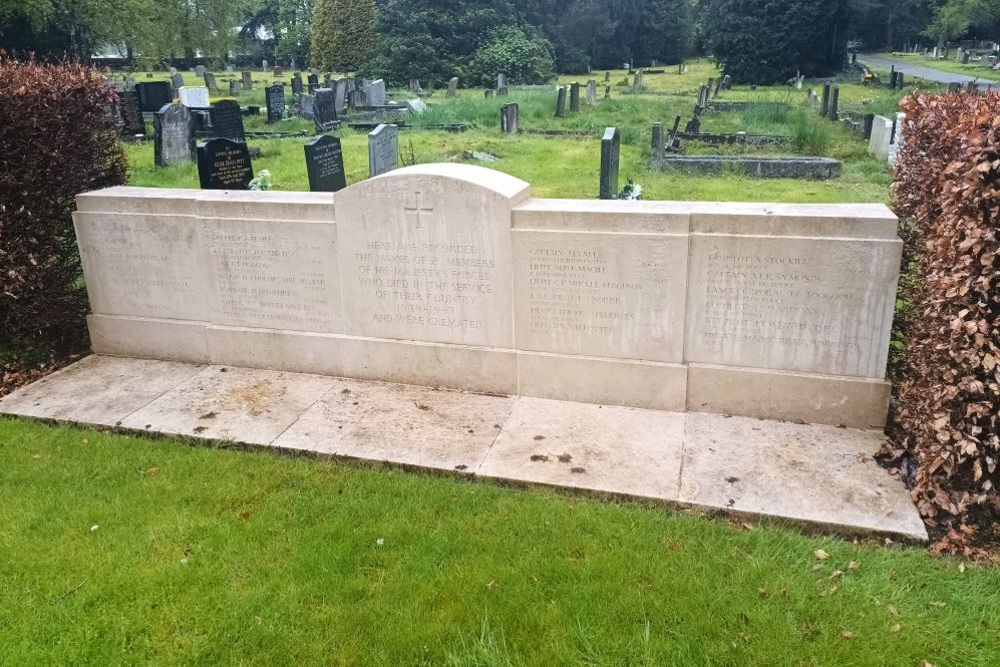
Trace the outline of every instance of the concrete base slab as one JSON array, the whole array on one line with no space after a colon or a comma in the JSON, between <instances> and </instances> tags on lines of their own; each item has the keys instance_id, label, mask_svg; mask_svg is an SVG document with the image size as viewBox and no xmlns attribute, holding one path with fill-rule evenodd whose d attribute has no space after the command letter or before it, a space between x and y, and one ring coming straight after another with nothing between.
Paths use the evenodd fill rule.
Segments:
<instances>
[{"instance_id":1,"label":"concrete base slab","mask_svg":"<svg viewBox=\"0 0 1000 667\"><path fill-rule=\"evenodd\" d=\"M465 472L483 477L605 492L677 504L808 523L848 534L882 534L925 542L927 533L903 486L871 460L884 440L880 432L699 413L679 413L535 398L496 396L295 373L115 357L93 356L0 400L0 413L244 443Z\"/></svg>"}]
</instances>

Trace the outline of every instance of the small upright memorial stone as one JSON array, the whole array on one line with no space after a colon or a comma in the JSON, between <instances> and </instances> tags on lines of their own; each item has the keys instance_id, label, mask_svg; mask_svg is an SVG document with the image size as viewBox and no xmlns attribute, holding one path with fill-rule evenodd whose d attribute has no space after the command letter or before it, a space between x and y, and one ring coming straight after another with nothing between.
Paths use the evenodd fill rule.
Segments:
<instances>
[{"instance_id":1,"label":"small upright memorial stone","mask_svg":"<svg viewBox=\"0 0 1000 667\"><path fill-rule=\"evenodd\" d=\"M652 130L651 151L654 158L662 158L664 154L665 141L664 136L662 123L653 123Z\"/></svg>"},{"instance_id":2,"label":"small upright memorial stone","mask_svg":"<svg viewBox=\"0 0 1000 667\"><path fill-rule=\"evenodd\" d=\"M620 136L617 128L609 127L605 132L602 139L600 175L600 199L613 199L617 197L618 193L620 146Z\"/></svg>"},{"instance_id":3,"label":"small upright memorial stone","mask_svg":"<svg viewBox=\"0 0 1000 667\"><path fill-rule=\"evenodd\" d=\"M839 86L835 84L832 88L829 106L829 119L833 121L839 120L839 114L838 110L839 104Z\"/></svg>"},{"instance_id":4,"label":"small upright memorial stone","mask_svg":"<svg viewBox=\"0 0 1000 667\"><path fill-rule=\"evenodd\" d=\"M267 123L271 124L278 122L284 118L285 114L285 97L283 88L279 83L265 88L265 96L267 115Z\"/></svg>"},{"instance_id":5,"label":"small upright memorial stone","mask_svg":"<svg viewBox=\"0 0 1000 667\"><path fill-rule=\"evenodd\" d=\"M119 108L120 113L123 124L121 133L125 136L146 135L146 128L139 102L139 97L138 92L134 91L122 91L118 93L120 99Z\"/></svg>"},{"instance_id":6,"label":"small upright memorial stone","mask_svg":"<svg viewBox=\"0 0 1000 667\"><path fill-rule=\"evenodd\" d=\"M218 88L217 83L215 76L212 72L206 72L203 77L205 83L205 87L211 92L218 92Z\"/></svg>"},{"instance_id":7,"label":"small upright memorial stone","mask_svg":"<svg viewBox=\"0 0 1000 667\"><path fill-rule=\"evenodd\" d=\"M310 73L307 78L308 88L310 94L314 93L314 92L319 86L319 79L318 75L314 73Z\"/></svg>"},{"instance_id":8,"label":"small upright memorial stone","mask_svg":"<svg viewBox=\"0 0 1000 667\"><path fill-rule=\"evenodd\" d=\"M508 134L513 135L518 134L519 124L519 108L517 103L509 103L502 106L500 112L501 131Z\"/></svg>"},{"instance_id":9,"label":"small upright memorial stone","mask_svg":"<svg viewBox=\"0 0 1000 667\"><path fill-rule=\"evenodd\" d=\"M347 105L348 79L339 79L334 82L334 95L335 109L338 116L346 113Z\"/></svg>"},{"instance_id":10,"label":"small upright memorial stone","mask_svg":"<svg viewBox=\"0 0 1000 667\"><path fill-rule=\"evenodd\" d=\"M382 106L386 105L387 99L385 82L381 79L376 80L371 82L368 87L368 105L372 107Z\"/></svg>"},{"instance_id":11,"label":"small upright memorial stone","mask_svg":"<svg viewBox=\"0 0 1000 667\"><path fill-rule=\"evenodd\" d=\"M499 96L506 96L508 93L507 77L505 73L501 73L497 75L496 91Z\"/></svg>"},{"instance_id":12,"label":"small upright memorial stone","mask_svg":"<svg viewBox=\"0 0 1000 667\"><path fill-rule=\"evenodd\" d=\"M456 96L458 83L458 77L452 77L449 81L447 91L447 97L452 98Z\"/></svg>"},{"instance_id":13,"label":"small upright memorial stone","mask_svg":"<svg viewBox=\"0 0 1000 667\"><path fill-rule=\"evenodd\" d=\"M831 82L824 82L822 90L821 105L821 116L828 116L829 112L831 88Z\"/></svg>"},{"instance_id":14,"label":"small upright memorial stone","mask_svg":"<svg viewBox=\"0 0 1000 667\"><path fill-rule=\"evenodd\" d=\"M291 87L293 95L298 95L302 94L303 90L303 84L300 72L293 75L291 82Z\"/></svg>"},{"instance_id":15,"label":"small upright memorial stone","mask_svg":"<svg viewBox=\"0 0 1000 667\"><path fill-rule=\"evenodd\" d=\"M172 102L173 98L170 82L165 81L152 82L136 84L131 87L138 91L140 98L140 106L142 111L155 113L160 110L163 106ZM126 90L132 89L126 86Z\"/></svg>"},{"instance_id":16,"label":"small upright memorial stone","mask_svg":"<svg viewBox=\"0 0 1000 667\"><path fill-rule=\"evenodd\" d=\"M278 77L283 75L283 68L279 65L275 65L273 69L272 74L274 77Z\"/></svg>"},{"instance_id":17,"label":"small upright memorial stone","mask_svg":"<svg viewBox=\"0 0 1000 667\"><path fill-rule=\"evenodd\" d=\"M336 111L334 90L329 88L318 88L313 99L312 111L317 133L321 133L333 130L337 127L338 116Z\"/></svg>"},{"instance_id":18,"label":"small upright memorial stone","mask_svg":"<svg viewBox=\"0 0 1000 667\"><path fill-rule=\"evenodd\" d=\"M202 77L204 76L206 69L204 65L196 65L195 68L195 72L197 76Z\"/></svg>"},{"instance_id":19,"label":"small upright memorial stone","mask_svg":"<svg viewBox=\"0 0 1000 667\"><path fill-rule=\"evenodd\" d=\"M242 84L240 81L232 80L229 83L229 94L232 96L236 96L240 94L242 90Z\"/></svg>"},{"instance_id":20,"label":"small upright memorial stone","mask_svg":"<svg viewBox=\"0 0 1000 667\"><path fill-rule=\"evenodd\" d=\"M174 89L178 89L184 85L184 81L182 75L178 73L171 74L171 82Z\"/></svg>"},{"instance_id":21,"label":"small upright memorial stone","mask_svg":"<svg viewBox=\"0 0 1000 667\"><path fill-rule=\"evenodd\" d=\"M179 102L185 106L191 108L198 108L200 109L209 108L210 104L208 87L194 87L182 86L178 91Z\"/></svg>"},{"instance_id":22,"label":"small upright memorial stone","mask_svg":"<svg viewBox=\"0 0 1000 667\"><path fill-rule=\"evenodd\" d=\"M558 117L565 117L566 93L566 86L559 86L557 89L557 96L555 116Z\"/></svg>"},{"instance_id":23,"label":"small upright memorial stone","mask_svg":"<svg viewBox=\"0 0 1000 667\"><path fill-rule=\"evenodd\" d=\"M306 120L314 120L315 116L314 114L315 96L308 94L303 94L299 96L299 112L302 118Z\"/></svg>"},{"instance_id":24,"label":"small upright memorial stone","mask_svg":"<svg viewBox=\"0 0 1000 667\"><path fill-rule=\"evenodd\" d=\"M315 138L304 146L306 164L310 191L334 192L346 187L346 181L341 144L338 138L327 135L323 135Z\"/></svg>"},{"instance_id":25,"label":"small upright memorial stone","mask_svg":"<svg viewBox=\"0 0 1000 667\"><path fill-rule=\"evenodd\" d=\"M242 81L243 89L248 91L252 90L252 73L248 70L242 70Z\"/></svg>"},{"instance_id":26,"label":"small upright memorial stone","mask_svg":"<svg viewBox=\"0 0 1000 667\"><path fill-rule=\"evenodd\" d=\"M589 106L596 106L597 102L597 84L596 80L589 80L586 87L586 101Z\"/></svg>"},{"instance_id":27,"label":"small upright memorial stone","mask_svg":"<svg viewBox=\"0 0 1000 667\"><path fill-rule=\"evenodd\" d=\"M233 100L222 100L212 105L210 111L210 115L214 136L222 137L237 141L245 141L245 135L242 112L238 103Z\"/></svg>"},{"instance_id":28,"label":"small upright memorial stone","mask_svg":"<svg viewBox=\"0 0 1000 667\"><path fill-rule=\"evenodd\" d=\"M578 113L580 109L580 84L577 82L573 82L570 86L570 113Z\"/></svg>"},{"instance_id":29,"label":"small upright memorial stone","mask_svg":"<svg viewBox=\"0 0 1000 667\"><path fill-rule=\"evenodd\" d=\"M397 168L398 162L397 125L388 124L380 124L369 135L369 176L374 177Z\"/></svg>"},{"instance_id":30,"label":"small upright memorial stone","mask_svg":"<svg viewBox=\"0 0 1000 667\"><path fill-rule=\"evenodd\" d=\"M253 177L253 170L248 148L245 143L220 137L209 140L197 146L197 157L200 185L202 189L231 190L247 190Z\"/></svg>"},{"instance_id":31,"label":"small upright memorial stone","mask_svg":"<svg viewBox=\"0 0 1000 667\"><path fill-rule=\"evenodd\" d=\"M154 113L154 163L158 166L167 166L191 161L195 159L195 137L192 113L185 105L171 103L165 105L158 111Z\"/></svg>"}]
</instances>

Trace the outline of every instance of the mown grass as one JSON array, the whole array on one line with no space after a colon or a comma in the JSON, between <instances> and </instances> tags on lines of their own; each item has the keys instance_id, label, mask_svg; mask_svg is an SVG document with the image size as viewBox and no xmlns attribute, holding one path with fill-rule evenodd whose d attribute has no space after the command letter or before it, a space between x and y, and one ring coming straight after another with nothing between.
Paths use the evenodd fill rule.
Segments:
<instances>
[{"instance_id":1,"label":"mown grass","mask_svg":"<svg viewBox=\"0 0 1000 667\"><path fill-rule=\"evenodd\" d=\"M993 667L1000 652L1000 571L931 557L917 549L851 543L772 526L743 526L629 504L618 504L546 491L525 492L473 481L254 452L238 452L0 418L0 665L444 665L905 665L931 664Z\"/></svg>"}]
</instances>

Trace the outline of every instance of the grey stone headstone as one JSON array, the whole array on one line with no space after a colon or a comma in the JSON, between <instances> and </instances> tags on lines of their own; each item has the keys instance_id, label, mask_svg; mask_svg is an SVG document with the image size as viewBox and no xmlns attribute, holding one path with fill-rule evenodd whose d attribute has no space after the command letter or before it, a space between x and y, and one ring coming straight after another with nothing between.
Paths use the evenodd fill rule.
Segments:
<instances>
[{"instance_id":1,"label":"grey stone headstone","mask_svg":"<svg viewBox=\"0 0 1000 667\"><path fill-rule=\"evenodd\" d=\"M500 112L500 121L501 131L508 134L514 135L518 134L519 128L519 108L517 103L509 103L502 106Z\"/></svg>"},{"instance_id":2,"label":"grey stone headstone","mask_svg":"<svg viewBox=\"0 0 1000 667\"><path fill-rule=\"evenodd\" d=\"M387 103L386 87L382 78L369 83L367 93L369 106L383 106Z\"/></svg>"},{"instance_id":3,"label":"grey stone headstone","mask_svg":"<svg viewBox=\"0 0 1000 667\"><path fill-rule=\"evenodd\" d=\"M334 192L346 187L346 181L341 144L338 138L327 135L322 135L305 144L304 151L310 191Z\"/></svg>"},{"instance_id":4,"label":"grey stone headstone","mask_svg":"<svg viewBox=\"0 0 1000 667\"><path fill-rule=\"evenodd\" d=\"M558 117L565 117L566 93L566 86L559 86L557 89L557 96L555 116Z\"/></svg>"},{"instance_id":5,"label":"grey stone headstone","mask_svg":"<svg viewBox=\"0 0 1000 667\"><path fill-rule=\"evenodd\" d=\"M291 80L291 90L294 95L298 95L302 94L303 90L303 82L300 73L295 73Z\"/></svg>"},{"instance_id":6,"label":"grey stone headstone","mask_svg":"<svg viewBox=\"0 0 1000 667\"><path fill-rule=\"evenodd\" d=\"M195 67L195 71L196 75L200 77L204 76L206 69L204 65L196 65Z\"/></svg>"},{"instance_id":7,"label":"grey stone headstone","mask_svg":"<svg viewBox=\"0 0 1000 667\"><path fill-rule=\"evenodd\" d=\"M369 176L372 177L396 169L398 165L397 125L379 124L369 135Z\"/></svg>"},{"instance_id":8,"label":"grey stone headstone","mask_svg":"<svg viewBox=\"0 0 1000 667\"><path fill-rule=\"evenodd\" d=\"M619 192L618 184L619 180L620 145L620 136L617 128L611 127L606 129L602 138L601 153L600 182L600 199L615 199Z\"/></svg>"},{"instance_id":9,"label":"grey stone headstone","mask_svg":"<svg viewBox=\"0 0 1000 667\"><path fill-rule=\"evenodd\" d=\"M218 88L216 80L214 74L210 72L206 72L203 76L206 87L212 92L218 92Z\"/></svg>"},{"instance_id":10,"label":"grey stone headstone","mask_svg":"<svg viewBox=\"0 0 1000 667\"><path fill-rule=\"evenodd\" d=\"M423 100L419 98L415 98L408 101L407 106L410 112L419 114L427 110L428 106Z\"/></svg>"},{"instance_id":11,"label":"grey stone headstone","mask_svg":"<svg viewBox=\"0 0 1000 667\"><path fill-rule=\"evenodd\" d=\"M302 94L299 98L299 104L301 117L307 120L314 120L314 96L309 94Z\"/></svg>"},{"instance_id":12,"label":"grey stone headstone","mask_svg":"<svg viewBox=\"0 0 1000 667\"><path fill-rule=\"evenodd\" d=\"M333 89L327 88L318 88L314 96L313 103L313 115L317 133L329 131L335 128L337 123L338 117L335 105L335 93Z\"/></svg>"},{"instance_id":13,"label":"grey stone headstone","mask_svg":"<svg viewBox=\"0 0 1000 667\"><path fill-rule=\"evenodd\" d=\"M449 81L447 91L447 97L451 98L456 96L458 83L458 77L452 77Z\"/></svg>"},{"instance_id":14,"label":"grey stone headstone","mask_svg":"<svg viewBox=\"0 0 1000 667\"><path fill-rule=\"evenodd\" d=\"M573 82L570 86L570 113L578 113L580 109L580 84L577 82Z\"/></svg>"},{"instance_id":15,"label":"grey stone headstone","mask_svg":"<svg viewBox=\"0 0 1000 667\"><path fill-rule=\"evenodd\" d=\"M178 72L177 68L173 66L172 66L170 67L169 68L169 73L172 75L170 76L177 74Z\"/></svg>"},{"instance_id":16,"label":"grey stone headstone","mask_svg":"<svg viewBox=\"0 0 1000 667\"><path fill-rule=\"evenodd\" d=\"M237 141L245 141L245 133L242 112L239 103L233 100L222 100L213 104L210 109L210 115L213 134L217 137L223 137Z\"/></svg>"},{"instance_id":17,"label":"grey stone headstone","mask_svg":"<svg viewBox=\"0 0 1000 667\"><path fill-rule=\"evenodd\" d=\"M268 70L269 64L268 60L264 59L263 61L262 59L262 64L261 69L264 71Z\"/></svg>"},{"instance_id":18,"label":"grey stone headstone","mask_svg":"<svg viewBox=\"0 0 1000 667\"><path fill-rule=\"evenodd\" d=\"M662 123L654 123L652 127L651 152L654 158L658 158L663 156L664 152L665 143Z\"/></svg>"},{"instance_id":19,"label":"grey stone headstone","mask_svg":"<svg viewBox=\"0 0 1000 667\"><path fill-rule=\"evenodd\" d=\"M643 73L641 68L635 72L633 84L633 91L637 93L641 92L644 86L643 79Z\"/></svg>"},{"instance_id":20,"label":"grey stone headstone","mask_svg":"<svg viewBox=\"0 0 1000 667\"><path fill-rule=\"evenodd\" d=\"M156 166L166 166L193 161L195 157L195 133L191 111L183 105L171 103L165 105L158 111L154 113L154 162Z\"/></svg>"},{"instance_id":21,"label":"grey stone headstone","mask_svg":"<svg viewBox=\"0 0 1000 667\"><path fill-rule=\"evenodd\" d=\"M233 80L229 82L229 93L232 97L240 94L242 90L242 83L239 81Z\"/></svg>"},{"instance_id":22,"label":"grey stone headstone","mask_svg":"<svg viewBox=\"0 0 1000 667\"><path fill-rule=\"evenodd\" d=\"M227 64L225 67L226 72L228 73L232 73L235 71L235 67L231 64Z\"/></svg>"},{"instance_id":23,"label":"grey stone headstone","mask_svg":"<svg viewBox=\"0 0 1000 667\"><path fill-rule=\"evenodd\" d=\"M419 93L423 91L418 79L410 79L409 84L409 91L412 93Z\"/></svg>"},{"instance_id":24,"label":"grey stone headstone","mask_svg":"<svg viewBox=\"0 0 1000 667\"><path fill-rule=\"evenodd\" d=\"M595 106L597 103L597 84L596 80L589 80L586 87L586 103L590 106Z\"/></svg>"},{"instance_id":25,"label":"grey stone headstone","mask_svg":"<svg viewBox=\"0 0 1000 667\"><path fill-rule=\"evenodd\" d=\"M285 98L283 86L276 84L265 88L265 97L267 113L267 123L274 123L283 119L285 114Z\"/></svg>"},{"instance_id":26,"label":"grey stone headstone","mask_svg":"<svg viewBox=\"0 0 1000 667\"><path fill-rule=\"evenodd\" d=\"M334 83L335 99L335 109L338 115L342 115L346 112L347 102L348 80L343 78L336 80Z\"/></svg>"},{"instance_id":27,"label":"grey stone headstone","mask_svg":"<svg viewBox=\"0 0 1000 667\"><path fill-rule=\"evenodd\" d=\"M606 71L605 73L604 80L605 82L609 82L611 77L611 73L610 71Z\"/></svg>"},{"instance_id":28,"label":"grey stone headstone","mask_svg":"<svg viewBox=\"0 0 1000 667\"><path fill-rule=\"evenodd\" d=\"M508 96L508 88L507 77L505 73L500 73L497 77L496 88L498 96Z\"/></svg>"},{"instance_id":29,"label":"grey stone headstone","mask_svg":"<svg viewBox=\"0 0 1000 667\"><path fill-rule=\"evenodd\" d=\"M223 137L217 137L197 145L197 158L200 187L204 189L227 190L247 190L254 175L248 147L245 142L236 141Z\"/></svg>"},{"instance_id":30,"label":"grey stone headstone","mask_svg":"<svg viewBox=\"0 0 1000 667\"><path fill-rule=\"evenodd\" d=\"M242 79L243 89L247 91L252 90L252 73L248 70L244 70L241 75Z\"/></svg>"},{"instance_id":31,"label":"grey stone headstone","mask_svg":"<svg viewBox=\"0 0 1000 667\"><path fill-rule=\"evenodd\" d=\"M821 102L821 115L828 116L830 104L831 84L830 82L824 82L822 91Z\"/></svg>"},{"instance_id":32,"label":"grey stone headstone","mask_svg":"<svg viewBox=\"0 0 1000 667\"><path fill-rule=\"evenodd\" d=\"M839 119L838 107L839 105L839 85L833 85L829 106L829 119L835 121Z\"/></svg>"},{"instance_id":33,"label":"grey stone headstone","mask_svg":"<svg viewBox=\"0 0 1000 667\"><path fill-rule=\"evenodd\" d=\"M182 75L178 73L171 74L171 82L175 90L180 88L180 87L184 86L184 81Z\"/></svg>"},{"instance_id":34,"label":"grey stone headstone","mask_svg":"<svg viewBox=\"0 0 1000 667\"><path fill-rule=\"evenodd\" d=\"M275 65L272 71L272 75L275 77L278 77L283 75L283 68L279 65Z\"/></svg>"}]
</instances>

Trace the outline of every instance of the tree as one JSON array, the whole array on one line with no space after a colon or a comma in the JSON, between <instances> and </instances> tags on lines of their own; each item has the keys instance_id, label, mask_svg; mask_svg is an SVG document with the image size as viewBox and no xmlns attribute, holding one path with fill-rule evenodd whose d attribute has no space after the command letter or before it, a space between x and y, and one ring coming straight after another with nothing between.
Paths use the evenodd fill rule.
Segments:
<instances>
[{"instance_id":1,"label":"tree","mask_svg":"<svg viewBox=\"0 0 1000 667\"><path fill-rule=\"evenodd\" d=\"M527 34L513 26L495 31L487 37L483 44L474 54L466 72L468 77L475 83L486 86L493 84L500 73L506 74L510 83L536 84L545 82L554 75L554 62L551 44L543 38Z\"/></svg>"},{"instance_id":2,"label":"tree","mask_svg":"<svg viewBox=\"0 0 1000 667\"><path fill-rule=\"evenodd\" d=\"M850 16L847 0L709 0L705 20L705 29L708 45L725 72L738 81L761 84L773 84L792 78L799 72L811 76L826 76L838 71L845 63L847 34Z\"/></svg>"},{"instance_id":3,"label":"tree","mask_svg":"<svg viewBox=\"0 0 1000 667\"><path fill-rule=\"evenodd\" d=\"M378 12L374 0L316 0L313 12L309 55L311 66L328 71L351 71L360 68L376 50L378 42Z\"/></svg>"},{"instance_id":4,"label":"tree","mask_svg":"<svg viewBox=\"0 0 1000 667\"><path fill-rule=\"evenodd\" d=\"M924 32L925 36L937 39L939 48L943 49L948 41L961 37L967 32L975 15L983 4L980 0L948 0L934 8L932 20L930 24Z\"/></svg>"}]
</instances>

